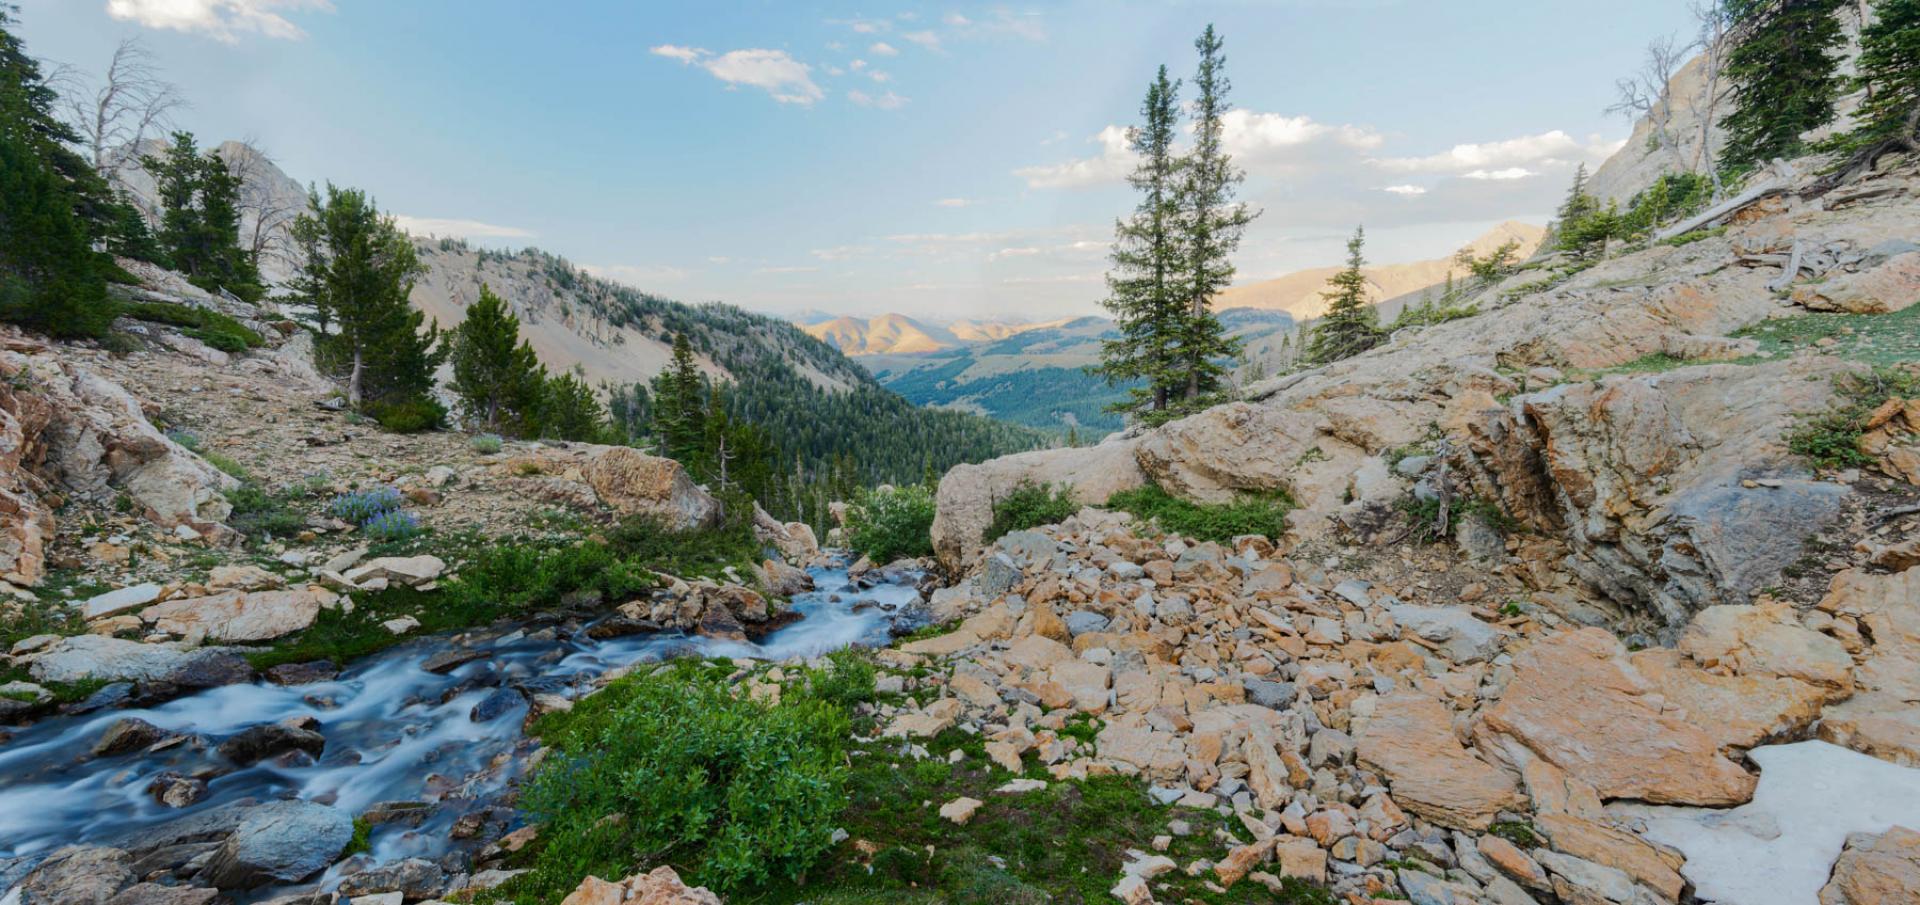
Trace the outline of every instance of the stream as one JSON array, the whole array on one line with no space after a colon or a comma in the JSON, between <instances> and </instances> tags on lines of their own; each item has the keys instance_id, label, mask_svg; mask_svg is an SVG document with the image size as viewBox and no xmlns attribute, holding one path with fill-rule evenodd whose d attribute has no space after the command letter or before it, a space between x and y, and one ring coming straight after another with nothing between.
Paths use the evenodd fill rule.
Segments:
<instances>
[{"instance_id":1,"label":"stream","mask_svg":"<svg viewBox=\"0 0 1920 905\"><path fill-rule=\"evenodd\" d=\"M500 796L520 773L534 742L522 732L529 694L579 696L609 669L686 655L783 661L816 656L850 646L883 646L904 624L918 599L914 575L873 573L878 583L862 589L838 565L809 569L817 589L791 598L798 619L751 643L667 632L594 640L584 632L514 631L492 637L468 632L475 659L441 675L423 668L430 658L460 649L447 637L423 638L356 661L330 680L286 687L263 682L214 688L156 706L49 718L19 730L0 749L0 894L19 879L31 862L61 846L84 843L130 847L168 833L169 825L222 806L281 799L304 799L359 816L386 802L430 802L372 830L369 867L411 857L439 859L462 847L455 825L467 815L472 848L498 837L498 823L482 835L470 831L480 818L498 817ZM319 756L280 755L238 768L214 749L249 726L307 717L317 721L326 743ZM143 720L179 738L127 755L93 757L92 750L107 729L128 716ZM160 804L150 787L177 777L206 778L205 794L183 809ZM332 888L341 880L337 864L316 880L253 894Z\"/></svg>"}]
</instances>

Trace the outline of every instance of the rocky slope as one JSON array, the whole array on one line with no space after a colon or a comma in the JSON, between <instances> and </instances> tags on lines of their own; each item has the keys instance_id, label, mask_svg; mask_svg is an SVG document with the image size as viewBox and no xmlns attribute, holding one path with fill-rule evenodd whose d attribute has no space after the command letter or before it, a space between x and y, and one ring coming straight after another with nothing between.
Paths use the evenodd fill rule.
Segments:
<instances>
[{"instance_id":1,"label":"rocky slope","mask_svg":"<svg viewBox=\"0 0 1920 905\"><path fill-rule=\"evenodd\" d=\"M1341 269L1335 265L1304 270L1268 280L1234 286L1222 292L1215 305L1222 309L1248 307L1285 312L1297 320L1310 320L1324 314L1327 304L1320 294L1326 291L1328 279ZM1417 294L1422 290L1444 284L1450 272L1463 278L1465 272L1451 257L1409 263L1374 265L1363 269L1370 301L1377 303ZM1535 253L1545 235L1544 227L1507 220L1467 243L1464 248L1482 257L1508 241L1517 243L1517 257L1523 259ZM1396 311L1384 311L1383 316L1390 320Z\"/></svg>"}]
</instances>

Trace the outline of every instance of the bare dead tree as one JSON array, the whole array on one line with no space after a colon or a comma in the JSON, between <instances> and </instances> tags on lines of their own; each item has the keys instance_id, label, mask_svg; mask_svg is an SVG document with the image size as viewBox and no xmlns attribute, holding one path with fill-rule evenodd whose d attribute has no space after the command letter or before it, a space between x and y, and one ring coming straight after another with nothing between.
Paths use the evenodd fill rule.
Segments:
<instances>
[{"instance_id":1,"label":"bare dead tree","mask_svg":"<svg viewBox=\"0 0 1920 905\"><path fill-rule=\"evenodd\" d=\"M241 215L244 233L242 240L256 262L278 262L292 268L300 264L298 249L290 236L293 221L308 208L305 196L295 198L277 193L266 175L275 168L273 159L253 138L238 141L238 152L227 155L227 165L241 183L237 206Z\"/></svg>"},{"instance_id":2,"label":"bare dead tree","mask_svg":"<svg viewBox=\"0 0 1920 905\"><path fill-rule=\"evenodd\" d=\"M116 184L127 167L138 164L139 144L169 127L172 114L187 105L174 86L163 78L149 50L137 39L127 39L118 45L98 86L62 92L69 121L80 133L95 170ZM75 83L85 81L68 71Z\"/></svg>"},{"instance_id":3,"label":"bare dead tree","mask_svg":"<svg viewBox=\"0 0 1920 905\"><path fill-rule=\"evenodd\" d=\"M1663 150L1671 157L1675 169L1685 172L1693 172L1693 167L1683 155L1674 131L1674 107L1668 91L1676 72L1698 45L1691 43L1680 45L1672 35L1649 42L1641 68L1629 76L1616 81L1617 99L1605 112L1624 115L1631 120L1643 120L1648 124L1656 150Z\"/></svg>"},{"instance_id":4,"label":"bare dead tree","mask_svg":"<svg viewBox=\"0 0 1920 905\"><path fill-rule=\"evenodd\" d=\"M1719 110L1731 95L1732 87L1723 77L1725 58L1733 43L1731 31L1733 18L1725 0L1694 0L1688 8L1698 27L1695 44L1701 50L1703 83L1700 90L1686 99L1697 124L1697 135L1690 172L1707 172L1713 186L1715 199L1723 198L1725 190L1718 168L1714 164L1716 155L1712 145L1713 129L1720 115Z\"/></svg>"}]
</instances>

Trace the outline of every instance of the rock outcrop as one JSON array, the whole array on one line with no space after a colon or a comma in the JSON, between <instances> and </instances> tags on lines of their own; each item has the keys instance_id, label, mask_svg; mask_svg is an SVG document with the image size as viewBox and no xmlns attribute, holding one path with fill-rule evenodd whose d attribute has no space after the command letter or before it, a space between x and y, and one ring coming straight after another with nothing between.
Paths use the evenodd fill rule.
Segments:
<instances>
[{"instance_id":1,"label":"rock outcrop","mask_svg":"<svg viewBox=\"0 0 1920 905\"><path fill-rule=\"evenodd\" d=\"M932 528L934 551L945 568L957 571L971 562L982 548L982 536L993 519L994 503L1022 484L1069 487L1077 501L1089 505L1103 504L1113 493L1141 486L1147 480L1137 461L1133 442L1113 439L1098 446L1038 451L1003 457L983 463L957 465L942 478L937 495L937 512Z\"/></svg>"},{"instance_id":2,"label":"rock outcrop","mask_svg":"<svg viewBox=\"0 0 1920 905\"><path fill-rule=\"evenodd\" d=\"M696 484L680 463L670 459L648 455L630 447L602 447L591 450L583 468L584 477L602 503L621 514L636 514L655 517L676 531L712 527L724 515L721 504Z\"/></svg>"}]
</instances>

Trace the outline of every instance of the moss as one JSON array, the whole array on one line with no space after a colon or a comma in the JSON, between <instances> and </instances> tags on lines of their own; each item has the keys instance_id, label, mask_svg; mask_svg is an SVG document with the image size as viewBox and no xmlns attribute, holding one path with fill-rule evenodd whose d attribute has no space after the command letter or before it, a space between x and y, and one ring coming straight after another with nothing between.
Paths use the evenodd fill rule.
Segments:
<instances>
[{"instance_id":1,"label":"moss","mask_svg":"<svg viewBox=\"0 0 1920 905\"><path fill-rule=\"evenodd\" d=\"M1532 848L1540 846L1543 840L1535 829L1530 823L1518 821L1504 821L1494 823L1489 829L1489 833L1522 848Z\"/></svg>"},{"instance_id":2,"label":"moss","mask_svg":"<svg viewBox=\"0 0 1920 905\"><path fill-rule=\"evenodd\" d=\"M1107 502L1108 508L1126 511L1141 519L1156 523L1161 530L1204 541L1227 542L1237 536L1256 535L1277 538L1286 532L1286 514L1293 508L1292 500L1283 493L1247 495L1227 504L1202 504L1175 497L1156 485L1147 486L1114 494Z\"/></svg>"}]
</instances>

